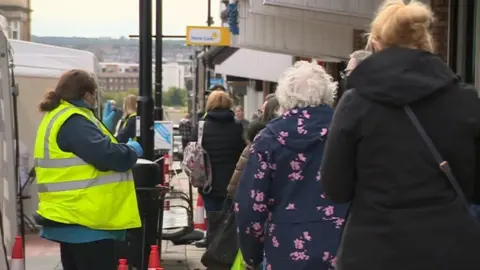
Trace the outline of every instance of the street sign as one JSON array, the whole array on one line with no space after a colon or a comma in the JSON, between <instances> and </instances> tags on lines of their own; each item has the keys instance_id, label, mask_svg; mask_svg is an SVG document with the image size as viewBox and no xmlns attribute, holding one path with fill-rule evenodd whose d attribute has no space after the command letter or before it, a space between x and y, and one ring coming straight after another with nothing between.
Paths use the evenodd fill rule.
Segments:
<instances>
[{"instance_id":1,"label":"street sign","mask_svg":"<svg viewBox=\"0 0 480 270\"><path fill-rule=\"evenodd\" d=\"M224 85L224 79L222 78L210 78L209 83L209 88L210 88L216 85Z\"/></svg>"},{"instance_id":2,"label":"street sign","mask_svg":"<svg viewBox=\"0 0 480 270\"><path fill-rule=\"evenodd\" d=\"M214 27L192 26L187 26L186 35L186 45L209 46L229 46L231 41L229 28L225 27Z\"/></svg>"}]
</instances>

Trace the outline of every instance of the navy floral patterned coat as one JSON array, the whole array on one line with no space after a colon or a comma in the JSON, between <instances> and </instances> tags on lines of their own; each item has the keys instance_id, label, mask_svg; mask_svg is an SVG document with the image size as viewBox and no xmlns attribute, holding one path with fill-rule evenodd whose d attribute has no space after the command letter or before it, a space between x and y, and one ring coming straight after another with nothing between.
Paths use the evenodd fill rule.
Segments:
<instances>
[{"instance_id":1,"label":"navy floral patterned coat","mask_svg":"<svg viewBox=\"0 0 480 270\"><path fill-rule=\"evenodd\" d=\"M291 110L268 124L255 139L252 145L249 158L237 189L235 207L240 247L245 260L253 266L261 263L265 252L267 270L328 270L335 269L337 248L343 226L348 205L336 205L326 198L320 180L319 170L321 163L329 126L333 113L332 108L324 106Z\"/></svg>"}]
</instances>

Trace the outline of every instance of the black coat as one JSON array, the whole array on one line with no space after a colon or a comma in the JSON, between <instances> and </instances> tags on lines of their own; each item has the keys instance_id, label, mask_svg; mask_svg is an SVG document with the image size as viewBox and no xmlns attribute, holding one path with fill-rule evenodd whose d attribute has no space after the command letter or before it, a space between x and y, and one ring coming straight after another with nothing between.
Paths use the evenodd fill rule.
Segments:
<instances>
[{"instance_id":1,"label":"black coat","mask_svg":"<svg viewBox=\"0 0 480 270\"><path fill-rule=\"evenodd\" d=\"M205 122L202 146L206 151L210 157L212 168L212 190L208 195L215 197L227 197L227 187L234 171L238 160L245 146L244 134L242 124L235 120L233 111L228 110L217 109L207 113L204 118ZM198 135L198 130L194 130L192 140L196 140Z\"/></svg>"},{"instance_id":2,"label":"black coat","mask_svg":"<svg viewBox=\"0 0 480 270\"><path fill-rule=\"evenodd\" d=\"M321 171L322 179L327 195L336 202L352 202L338 254L337 270L480 270L480 232L459 201L454 190L435 162L431 154L402 108L403 105L409 104L445 159L449 162L468 199L476 202L480 202L480 103L475 90L459 83L456 75L436 56L424 51L396 48L391 48L380 52L363 61L349 77L349 84L355 88L344 94L336 110L329 135Z\"/></svg>"}]
</instances>

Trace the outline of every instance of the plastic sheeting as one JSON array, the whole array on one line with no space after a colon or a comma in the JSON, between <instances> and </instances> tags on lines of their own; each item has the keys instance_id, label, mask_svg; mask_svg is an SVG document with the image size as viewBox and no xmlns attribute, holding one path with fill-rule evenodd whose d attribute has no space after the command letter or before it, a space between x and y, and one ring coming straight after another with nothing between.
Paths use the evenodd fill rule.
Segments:
<instances>
[{"instance_id":1,"label":"plastic sheeting","mask_svg":"<svg viewBox=\"0 0 480 270\"><path fill-rule=\"evenodd\" d=\"M5 244L8 254L10 254L15 235L17 234L17 215L16 190L14 149L14 135L12 99L11 79L9 75L9 55L8 50L9 46L6 37L0 31L0 163L0 209L2 213ZM0 246L0 269L5 269L5 263L3 253L3 246Z\"/></svg>"}]
</instances>

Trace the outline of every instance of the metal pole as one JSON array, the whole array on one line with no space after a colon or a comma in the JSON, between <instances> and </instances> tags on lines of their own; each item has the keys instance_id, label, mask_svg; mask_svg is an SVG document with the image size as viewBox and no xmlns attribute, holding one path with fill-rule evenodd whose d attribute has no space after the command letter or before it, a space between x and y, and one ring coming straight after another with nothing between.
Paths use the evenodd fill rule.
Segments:
<instances>
[{"instance_id":1,"label":"metal pole","mask_svg":"<svg viewBox=\"0 0 480 270\"><path fill-rule=\"evenodd\" d=\"M206 83L206 88L207 92L209 90L210 82L210 77L211 77L209 65L210 61L209 57L208 56L205 62L206 62L205 68L206 76L205 85ZM213 19L211 15L211 0L208 0L207 9L207 23L208 27L212 26L213 22ZM210 48L210 46L208 46L207 45L206 50L207 52ZM203 98L205 98L204 96ZM204 103L205 105L205 102Z\"/></svg>"},{"instance_id":2,"label":"metal pole","mask_svg":"<svg viewBox=\"0 0 480 270\"><path fill-rule=\"evenodd\" d=\"M154 142L153 117L152 76L152 12L151 14L152 6L151 0L140 0L140 24L140 70L139 75L140 79L138 103L138 110L137 114L140 121L137 120L137 124L139 123L141 127L137 127L137 132L140 131L139 137L139 141L144 150L144 158L150 160L154 160Z\"/></svg>"},{"instance_id":3,"label":"metal pole","mask_svg":"<svg viewBox=\"0 0 480 270\"><path fill-rule=\"evenodd\" d=\"M192 99L193 97L192 104L192 122L194 127L196 127L196 124L198 120L198 111L197 107L198 95L198 81L199 75L197 62L198 60L198 54L197 50L195 50L193 60L193 67L192 74L194 74L194 77L192 81L192 90L193 94Z\"/></svg>"},{"instance_id":4,"label":"metal pole","mask_svg":"<svg viewBox=\"0 0 480 270\"><path fill-rule=\"evenodd\" d=\"M163 0L156 0L156 30L155 51L155 97L154 120L163 120L164 113L163 110L163 87L162 83L163 77ZM162 195L158 205L160 205L158 212L156 229L157 233L157 243L159 246L159 254L161 258L161 249L163 232L164 204L164 198ZM160 175L163 175L167 172L164 172L164 167L161 163L160 168ZM167 160L163 160L163 163L168 162ZM165 184L163 180L161 184Z\"/></svg>"},{"instance_id":5,"label":"metal pole","mask_svg":"<svg viewBox=\"0 0 480 270\"><path fill-rule=\"evenodd\" d=\"M152 92L152 0L140 0L139 16L140 24L140 85L138 102L137 121L137 125L140 124L140 127L137 126L137 137L139 134L139 141L144 150L144 158L150 160L154 160L154 145L153 112L154 106ZM142 226L141 241L142 245L140 268L139 270L147 270L150 249L150 245L157 245L157 227L159 211L158 202L158 194L153 194L150 192L143 192L139 191L139 197L138 195L140 213L142 217Z\"/></svg>"},{"instance_id":6,"label":"metal pole","mask_svg":"<svg viewBox=\"0 0 480 270\"><path fill-rule=\"evenodd\" d=\"M163 120L163 110L162 105L163 101L162 94L162 87L163 55L163 11L162 0L156 0L156 34L155 47L155 103L154 116L155 120Z\"/></svg>"}]
</instances>

